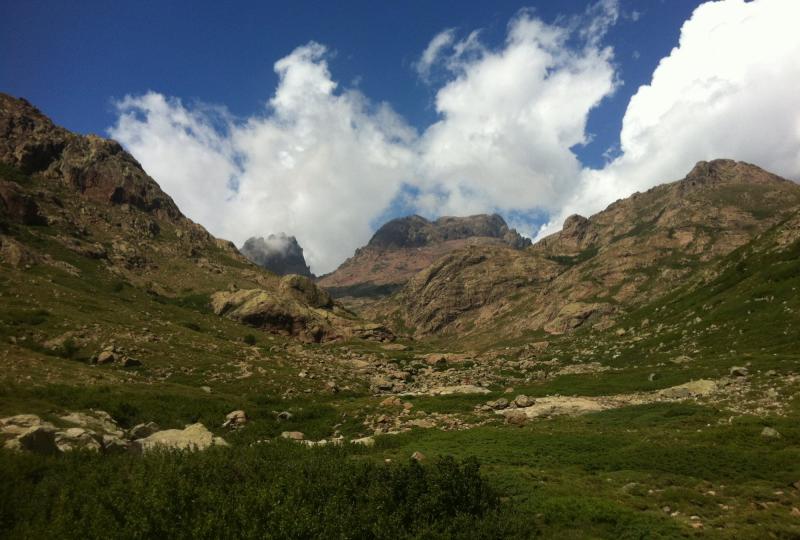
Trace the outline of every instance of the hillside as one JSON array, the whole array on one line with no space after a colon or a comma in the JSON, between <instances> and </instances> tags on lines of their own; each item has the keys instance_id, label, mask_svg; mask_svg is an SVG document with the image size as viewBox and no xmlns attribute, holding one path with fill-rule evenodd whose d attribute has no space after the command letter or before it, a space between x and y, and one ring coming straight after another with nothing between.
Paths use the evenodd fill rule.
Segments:
<instances>
[{"instance_id":1,"label":"hillside","mask_svg":"<svg viewBox=\"0 0 800 540\"><path fill-rule=\"evenodd\" d=\"M392 301L383 302L365 314L397 321L400 327L412 329L417 335L487 333L512 336L528 332L564 333L586 323L609 325L617 315L656 299L679 286L696 281L715 271L714 262L756 237L800 206L800 186L749 164L725 160L698 163L683 180L659 186L617 202L592 217L573 216L567 219L562 230L521 251L476 246L449 254L415 276Z\"/></svg>"},{"instance_id":2,"label":"hillside","mask_svg":"<svg viewBox=\"0 0 800 540\"><path fill-rule=\"evenodd\" d=\"M27 102L0 95L0 476L0 530L9 538L271 537L336 538L792 538L800 536L800 355L797 349L800 313L800 193L797 185L745 163L721 160L698 164L685 178L624 199L592 217L570 216L561 232L527 246L496 217L448 218L433 223L413 216L385 227L352 260L379 253L395 256L389 269L363 275L391 277L400 292L374 300L357 317L303 275L279 277L249 262L229 243L215 238L187 218L129 154L111 140L75 135L54 125Z\"/></svg>"},{"instance_id":3,"label":"hillside","mask_svg":"<svg viewBox=\"0 0 800 540\"><path fill-rule=\"evenodd\" d=\"M389 221L378 229L366 246L358 249L353 256L341 264L335 271L320 278L317 284L328 289L336 297L352 296L357 297L367 297L384 296L397 290L413 276L447 253L472 245L508 246L518 249L530 245L530 241L508 227L503 218L495 214L464 217L442 217L432 222L420 216L410 216Z\"/></svg>"}]
</instances>

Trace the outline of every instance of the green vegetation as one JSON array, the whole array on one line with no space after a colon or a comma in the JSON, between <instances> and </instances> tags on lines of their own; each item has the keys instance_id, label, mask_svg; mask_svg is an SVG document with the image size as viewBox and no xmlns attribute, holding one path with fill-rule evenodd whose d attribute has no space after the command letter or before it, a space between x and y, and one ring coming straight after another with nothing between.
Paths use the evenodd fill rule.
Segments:
<instances>
[{"instance_id":1,"label":"green vegetation","mask_svg":"<svg viewBox=\"0 0 800 540\"><path fill-rule=\"evenodd\" d=\"M412 461L390 466L359 458L349 449L304 450L288 442L244 448L216 449L191 454L170 452L144 456L101 456L79 453L58 458L0 453L0 529L7 538L226 538L493 538L510 530L509 520L502 519L497 496L481 477L475 460L457 461L445 458L425 467Z\"/></svg>"}]
</instances>

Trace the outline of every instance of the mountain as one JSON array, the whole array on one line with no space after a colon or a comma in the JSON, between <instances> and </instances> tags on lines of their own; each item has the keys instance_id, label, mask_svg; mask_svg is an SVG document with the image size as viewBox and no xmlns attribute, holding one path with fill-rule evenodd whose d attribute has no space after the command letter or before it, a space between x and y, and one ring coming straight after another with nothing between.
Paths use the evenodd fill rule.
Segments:
<instances>
[{"instance_id":1,"label":"mountain","mask_svg":"<svg viewBox=\"0 0 800 540\"><path fill-rule=\"evenodd\" d=\"M800 206L800 186L750 164L728 160L699 162L684 179L652 188L610 205L607 209L591 217L571 216L565 222L562 230L521 251L495 246L473 246L452 252L413 277L395 298L366 310L364 315L402 322L402 327L413 329L417 335L493 332L503 336L539 331L557 335L585 324L609 325L614 318L636 306L649 302L684 284L716 272L713 263L775 225Z\"/></svg>"},{"instance_id":2,"label":"mountain","mask_svg":"<svg viewBox=\"0 0 800 540\"><path fill-rule=\"evenodd\" d=\"M305 260L302 248L294 236L288 236L283 233L269 235L266 239L262 237L252 237L247 240L239 251L248 259L258 265L278 275L296 274L308 277L313 277L310 269Z\"/></svg>"},{"instance_id":3,"label":"mountain","mask_svg":"<svg viewBox=\"0 0 800 540\"><path fill-rule=\"evenodd\" d=\"M260 269L242 256L232 243L212 237L203 227L186 218L167 194L118 143L92 135L80 136L57 126L26 101L0 93L0 249L3 282L9 290L28 291L11 311L52 310L52 298L71 298L67 304L55 302L55 309L77 304L87 312L77 319L96 322L96 315L109 309L146 327L157 304L148 306L143 294L158 303L196 304L200 308L268 332L293 336L306 341L326 341L356 336L387 338L388 334L361 322L333 301L308 278L290 275L282 279ZM125 330L118 323L106 320L88 342L99 342ZM137 299L135 311L117 296L129 288ZM33 276L53 285L31 289ZM37 334L34 341L41 342L54 337Z\"/></svg>"},{"instance_id":4,"label":"mountain","mask_svg":"<svg viewBox=\"0 0 800 540\"><path fill-rule=\"evenodd\" d=\"M798 427L800 290L800 195L798 186L747 163L724 160L701 162L683 179L616 202L595 216L570 216L561 231L531 245L505 241L504 223L491 215L430 222L414 216L388 224L353 259L367 252L386 255L400 276L402 258L425 252L432 261L405 280L396 294L365 300L354 314L306 276L268 273L182 215L172 199L113 141L63 131L26 102L0 95L0 477L0 520L9 538L130 536L189 537L540 537L797 538L800 439Z\"/></svg>"},{"instance_id":5,"label":"mountain","mask_svg":"<svg viewBox=\"0 0 800 540\"><path fill-rule=\"evenodd\" d=\"M416 215L391 220L378 229L366 246L360 248L335 271L320 278L318 284L328 289L335 296L382 296L397 290L413 276L447 253L472 245L488 245L509 246L515 249L521 249L530 245L530 240L521 236L513 229L509 228L501 216L495 214L464 217L441 217L433 222Z\"/></svg>"}]
</instances>

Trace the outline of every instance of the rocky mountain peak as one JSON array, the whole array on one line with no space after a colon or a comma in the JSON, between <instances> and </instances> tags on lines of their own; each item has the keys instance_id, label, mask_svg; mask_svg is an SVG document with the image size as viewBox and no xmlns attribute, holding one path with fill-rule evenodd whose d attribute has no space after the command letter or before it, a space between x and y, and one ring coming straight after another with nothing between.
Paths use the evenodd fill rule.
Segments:
<instances>
[{"instance_id":1,"label":"rocky mountain peak","mask_svg":"<svg viewBox=\"0 0 800 540\"><path fill-rule=\"evenodd\" d=\"M418 215L394 219L381 226L366 246L360 248L334 272L320 278L319 284L331 290L337 297L348 296L371 297L382 296L398 289L418 272L448 253L472 245L495 245L520 249L531 245L531 240L520 235L516 230L510 228L499 214L481 214L464 217L445 216L432 221Z\"/></svg>"},{"instance_id":2,"label":"rocky mountain peak","mask_svg":"<svg viewBox=\"0 0 800 540\"><path fill-rule=\"evenodd\" d=\"M496 238L503 240L514 247L523 247L530 244L530 240L524 238L514 230L509 228L503 218L497 214L481 214L464 217L458 217L446 216L430 221L420 215L414 215L391 220L379 228L367 245L368 248L392 249L428 246L435 243L478 237Z\"/></svg>"},{"instance_id":3,"label":"rocky mountain peak","mask_svg":"<svg viewBox=\"0 0 800 540\"><path fill-rule=\"evenodd\" d=\"M294 236L288 236L283 232L276 234L271 234L266 237L251 237L243 245L240 251L243 255L256 264L279 275L295 274L310 277L312 276L311 270L305 260L302 248Z\"/></svg>"},{"instance_id":4,"label":"rocky mountain peak","mask_svg":"<svg viewBox=\"0 0 800 540\"><path fill-rule=\"evenodd\" d=\"M27 175L37 174L41 179L54 187L66 186L77 191L84 197L95 202L116 205L128 204L148 213L154 213L173 220L184 218L171 198L162 191L156 182L143 171L139 163L116 142L93 135L83 136L75 134L55 125L36 108L24 100L0 93L0 161Z\"/></svg>"},{"instance_id":5,"label":"rocky mountain peak","mask_svg":"<svg viewBox=\"0 0 800 540\"><path fill-rule=\"evenodd\" d=\"M699 161L680 183L680 190L683 194L696 188L725 184L758 184L785 183L789 181L766 171L758 166L745 162L728 159L718 159L710 161Z\"/></svg>"}]
</instances>

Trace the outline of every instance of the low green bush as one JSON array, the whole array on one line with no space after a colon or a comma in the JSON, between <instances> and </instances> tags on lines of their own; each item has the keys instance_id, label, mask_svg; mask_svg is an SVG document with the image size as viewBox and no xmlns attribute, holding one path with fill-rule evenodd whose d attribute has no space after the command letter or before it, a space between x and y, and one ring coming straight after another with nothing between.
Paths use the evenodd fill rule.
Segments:
<instances>
[{"instance_id":1,"label":"low green bush","mask_svg":"<svg viewBox=\"0 0 800 540\"><path fill-rule=\"evenodd\" d=\"M279 442L248 447L216 448L196 453L164 452L144 456L76 454L48 457L0 452L0 528L8 538L351 538L493 538L503 530L498 497L481 476L477 461L445 458L425 466L413 461L387 465L359 456L359 449L327 448L309 450L292 443Z\"/></svg>"}]
</instances>

